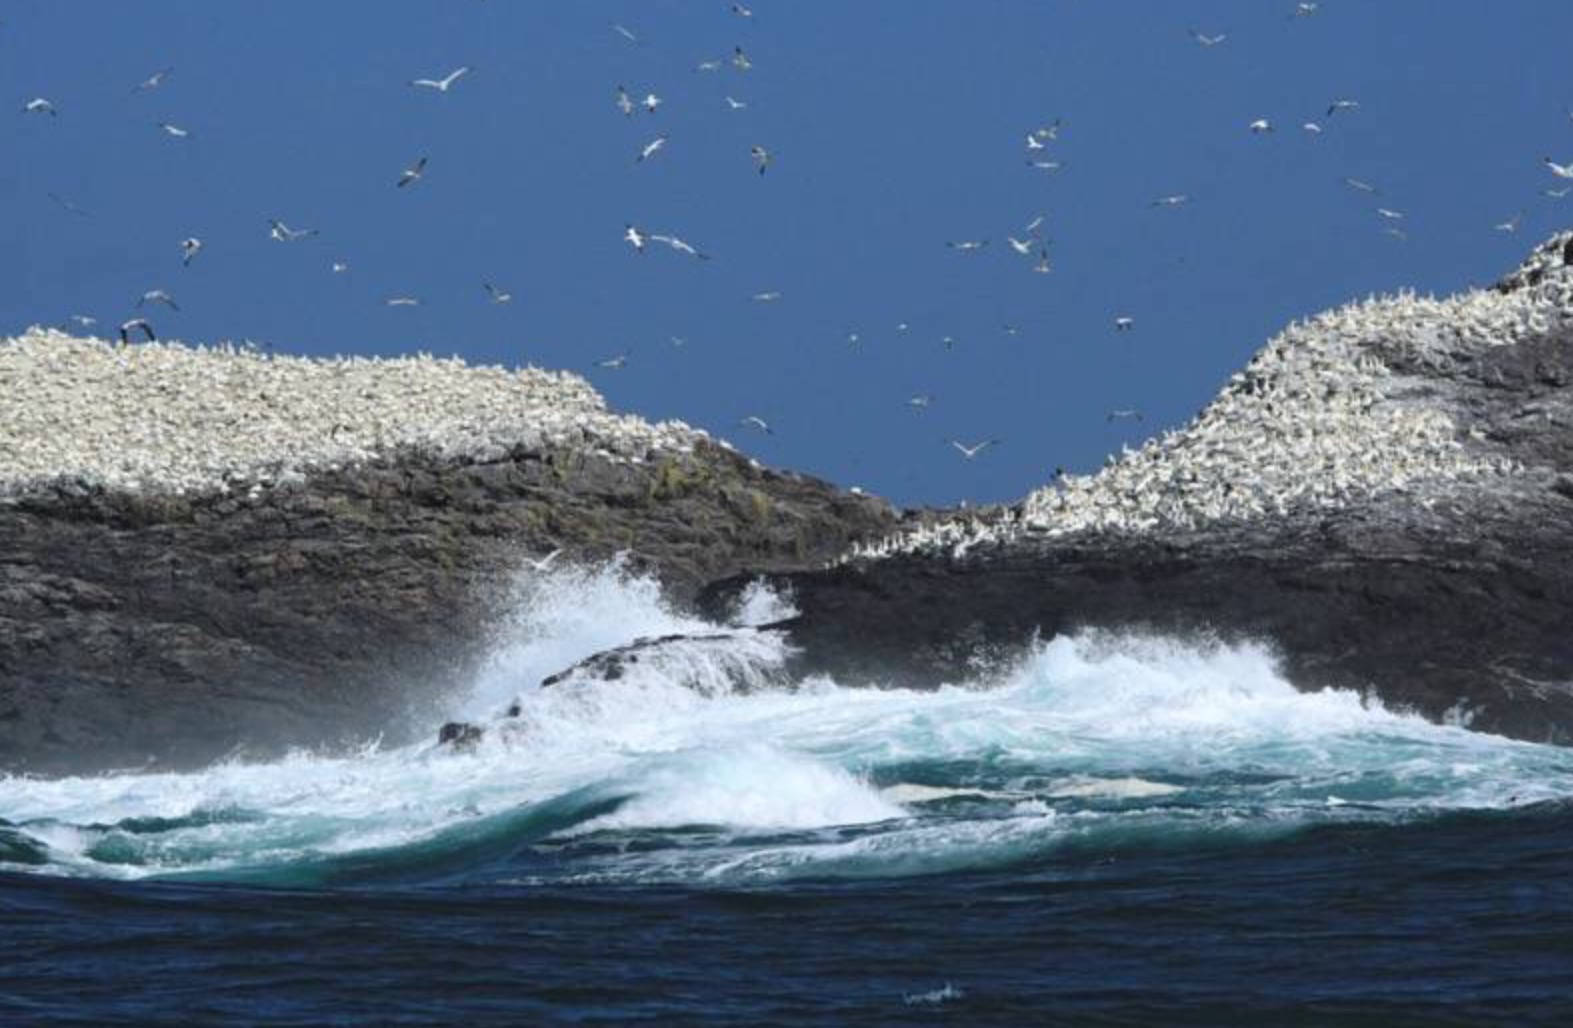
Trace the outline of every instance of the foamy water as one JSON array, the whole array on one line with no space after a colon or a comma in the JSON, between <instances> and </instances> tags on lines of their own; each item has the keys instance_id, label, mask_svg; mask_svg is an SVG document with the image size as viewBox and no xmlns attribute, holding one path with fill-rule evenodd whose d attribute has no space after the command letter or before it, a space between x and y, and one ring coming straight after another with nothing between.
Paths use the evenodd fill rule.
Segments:
<instances>
[{"instance_id":1,"label":"foamy water","mask_svg":"<svg viewBox=\"0 0 1573 1028\"><path fill-rule=\"evenodd\" d=\"M732 627L703 623L665 608L654 583L613 566L563 570L521 588L516 617L500 634L492 665L476 681L455 685L450 715L486 721L517 700L519 716L495 722L480 747L462 754L429 744L327 757L302 754L271 764L226 764L195 773L0 781L0 859L48 873L126 877L196 873L224 878L342 876L418 859L440 861L446 873L523 883L569 880L733 882L808 876L890 876L1007 864L1073 849L1231 844L1330 823L1403 821L1455 810L1494 809L1573 796L1573 753L1435 724L1338 692L1298 693L1281 677L1267 649L1095 635L1047 641L999 688L958 685L931 692L844 689L824 679L747 694L728 693L723 683L778 668L786 652L774 635L737 625L768 623L790 610L783 598L753 591ZM676 648L666 660L643 660L619 681L536 688L539 679L598 651L639 637L729 629L739 634L723 646ZM708 682L703 693L678 682Z\"/></svg>"}]
</instances>

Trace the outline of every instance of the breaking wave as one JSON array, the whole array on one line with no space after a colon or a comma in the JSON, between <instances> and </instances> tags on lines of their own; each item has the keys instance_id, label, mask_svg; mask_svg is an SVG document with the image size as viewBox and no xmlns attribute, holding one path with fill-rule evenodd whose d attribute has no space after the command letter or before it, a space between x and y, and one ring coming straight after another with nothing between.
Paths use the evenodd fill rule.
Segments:
<instances>
[{"instance_id":1,"label":"breaking wave","mask_svg":"<svg viewBox=\"0 0 1573 1028\"><path fill-rule=\"evenodd\" d=\"M270 764L228 763L194 773L0 780L0 869L87 876L177 877L307 884L400 881L756 883L800 878L905 876L1055 859L1057 855L1127 849L1242 845L1329 825L1404 826L1456 811L1494 811L1573 797L1573 752L1433 724L1341 691L1300 694L1284 680L1267 648L1095 634L1046 641L1002 684L923 691L846 689L824 679L781 685L784 643L760 626L791 612L787 599L753 589L730 626L707 624L667 608L655 582L615 565L561 570L526 583L485 673L455 689L450 716L485 721L512 704L518 709L466 753L429 743L335 756L301 754ZM643 637L726 632L727 638L672 648L613 682L535 683L592 654Z\"/></svg>"}]
</instances>

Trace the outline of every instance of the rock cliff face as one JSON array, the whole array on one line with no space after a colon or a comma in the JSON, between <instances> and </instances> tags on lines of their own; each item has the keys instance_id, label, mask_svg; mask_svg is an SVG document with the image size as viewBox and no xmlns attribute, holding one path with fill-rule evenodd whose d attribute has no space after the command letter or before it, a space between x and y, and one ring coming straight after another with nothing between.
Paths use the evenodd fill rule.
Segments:
<instances>
[{"instance_id":1,"label":"rock cliff face","mask_svg":"<svg viewBox=\"0 0 1573 1028\"><path fill-rule=\"evenodd\" d=\"M654 570L680 600L710 580L752 567L786 570L820 566L857 539L891 531L895 519L888 506L801 476L770 471L691 430L643 441L633 458L622 444L648 427L595 413L575 437L554 439L538 429L517 446L491 435L483 447L419 445L390 438L383 449L304 470L273 463L270 480L212 489L190 475L177 492L148 473L176 465L150 444L137 453L139 489L64 468L12 491L0 506L0 771L53 772L196 765L233 753L264 757L288 747L328 745L414 729L406 720L433 688L463 674L486 640L495 604L528 556L564 549L562 560L600 560L626 551L635 565ZM38 362L83 345L50 336L14 344L9 371L24 361L36 380ZM206 398L227 417L252 406L216 391ZM163 438L140 422L123 431ZM424 431L418 411L403 420ZM181 421L169 433L200 431Z\"/></svg>"},{"instance_id":2,"label":"rock cliff face","mask_svg":"<svg viewBox=\"0 0 1573 1028\"><path fill-rule=\"evenodd\" d=\"M1525 739L1573 743L1573 233L1547 242L1495 289L1435 302L1406 296L1374 301L1325 316L1274 341L1192 425L1127 454L1094 478L1058 483L1015 507L910 528L827 570L778 576L777 585L792 590L801 615L780 625L797 648L796 673L828 672L844 683L926 685L976 678L978 665L1013 660L1033 636L1104 628L1264 640L1278 647L1291 680L1302 688L1355 687L1401 708ZM703 602L717 612L730 602L741 580L713 584Z\"/></svg>"}]
</instances>

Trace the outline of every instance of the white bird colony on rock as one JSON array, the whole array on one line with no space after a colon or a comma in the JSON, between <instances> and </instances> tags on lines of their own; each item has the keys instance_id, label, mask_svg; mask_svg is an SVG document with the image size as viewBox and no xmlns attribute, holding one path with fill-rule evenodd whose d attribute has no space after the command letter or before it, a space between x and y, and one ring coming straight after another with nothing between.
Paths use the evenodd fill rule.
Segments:
<instances>
[{"instance_id":1,"label":"white bird colony on rock","mask_svg":"<svg viewBox=\"0 0 1573 1028\"><path fill-rule=\"evenodd\" d=\"M18 339L0 340L0 394L18 398L0 421L0 502L45 489L98 488L124 493L194 495L226 493L256 497L269 486L412 452L495 461L518 449L536 453L551 446L585 449L626 464L691 452L708 435L679 421L655 423L609 412L602 397L581 376L532 368L512 370L423 355L393 359L272 357L228 344L210 348L160 342L123 347L34 327Z\"/></svg>"},{"instance_id":2,"label":"white bird colony on rock","mask_svg":"<svg viewBox=\"0 0 1573 1028\"><path fill-rule=\"evenodd\" d=\"M853 550L844 560L947 550L959 557L974 547L1026 536L1059 537L1083 533L1138 534L1192 530L1222 524L1259 522L1306 510L1335 510L1368 497L1400 492L1425 505L1445 487L1495 488L1505 477L1527 474L1525 467L1486 447L1457 425L1448 411L1427 400L1423 377L1391 369L1375 351L1396 352L1421 365L1446 367L1458 352L1481 352L1573 324L1573 269L1562 264L1562 249L1573 243L1573 233L1565 233L1540 246L1511 281L1515 291L1475 290L1440 299L1404 293L1355 303L1291 325L1267 344L1188 425L1124 450L1095 475L1068 475L991 517L975 513L939 521Z\"/></svg>"}]
</instances>

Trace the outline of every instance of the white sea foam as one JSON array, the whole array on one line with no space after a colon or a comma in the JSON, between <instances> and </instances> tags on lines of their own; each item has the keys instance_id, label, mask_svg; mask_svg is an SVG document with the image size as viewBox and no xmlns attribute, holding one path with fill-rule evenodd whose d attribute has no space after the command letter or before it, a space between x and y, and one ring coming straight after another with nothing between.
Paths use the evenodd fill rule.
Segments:
<instances>
[{"instance_id":1,"label":"white sea foam","mask_svg":"<svg viewBox=\"0 0 1573 1028\"><path fill-rule=\"evenodd\" d=\"M1329 821L1406 819L1436 810L1491 808L1573 796L1573 753L1425 722L1343 692L1298 693L1279 675L1269 649L1094 635L1050 640L997 689L948 688L933 692L855 690L820 680L789 690L702 695L650 664L626 678L593 686L534 688L539 676L608 645L697 625L663 607L653 583L615 568L560 570L526 602L517 637L500 643L496 663L475 689L458 691L454 712L491 712L517 698L519 715L499 721L472 753L425 745L333 757L299 755L272 764L226 764L195 773L0 780L0 816L48 847L54 873L134 876L195 871L234 875L357 854L358 861L432 841L454 846L539 814L551 861L516 877L587 880L748 881L810 875L884 876L996 865L1072 847L1253 838ZM768 664L769 634L740 629L736 645ZM127 818L186 818L190 823L162 830L123 824ZM724 664L738 655L700 647L686 659Z\"/></svg>"}]
</instances>

